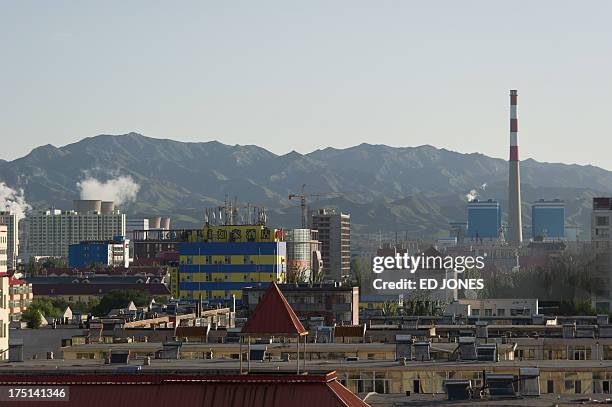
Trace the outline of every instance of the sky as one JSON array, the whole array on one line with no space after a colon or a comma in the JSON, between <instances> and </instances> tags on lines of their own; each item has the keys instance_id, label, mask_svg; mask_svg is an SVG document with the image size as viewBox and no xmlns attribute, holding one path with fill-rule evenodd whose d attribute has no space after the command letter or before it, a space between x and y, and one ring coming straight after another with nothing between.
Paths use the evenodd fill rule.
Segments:
<instances>
[{"instance_id":1,"label":"sky","mask_svg":"<svg viewBox=\"0 0 612 407\"><path fill-rule=\"evenodd\" d=\"M612 148L612 1L387 1L383 0L309 1L60 1L0 0L0 158L11 160L24 155L37 146L47 144L62 146L96 134L122 134L134 131L151 137L190 141L218 140L228 144L255 144L281 155L294 150L303 153L330 146L343 149L363 142L396 146L432 145L462 152L478 152L506 159L508 154L509 89L519 89L519 135L522 157L540 161L591 164L612 170L610 155Z\"/></svg>"}]
</instances>

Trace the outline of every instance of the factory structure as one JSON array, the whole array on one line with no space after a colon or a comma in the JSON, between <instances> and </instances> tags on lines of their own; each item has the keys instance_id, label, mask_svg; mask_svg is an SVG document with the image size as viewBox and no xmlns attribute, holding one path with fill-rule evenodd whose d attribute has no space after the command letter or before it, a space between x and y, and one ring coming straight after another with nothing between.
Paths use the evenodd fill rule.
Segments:
<instances>
[{"instance_id":1,"label":"factory structure","mask_svg":"<svg viewBox=\"0 0 612 407\"><path fill-rule=\"evenodd\" d=\"M447 245L450 241L452 245L470 244L480 244L513 247L518 249L522 246L525 239L540 241L559 241L566 240L565 208L565 202L559 199L545 199L541 198L531 203L531 227L526 229L523 223L518 131L518 90L510 90L509 159L507 214L506 224L502 222L502 215L504 211L499 201L492 199L470 199L467 204L467 222L457 221L449 223L450 237L440 239L441 244Z\"/></svg>"},{"instance_id":2,"label":"factory structure","mask_svg":"<svg viewBox=\"0 0 612 407\"><path fill-rule=\"evenodd\" d=\"M541 199L532 203L531 210L531 218L532 222L531 231L531 237L534 239L563 239L565 236L565 203L560 199L548 200Z\"/></svg>"},{"instance_id":3,"label":"factory structure","mask_svg":"<svg viewBox=\"0 0 612 407\"><path fill-rule=\"evenodd\" d=\"M469 202L467 208L468 215L467 230L467 236L470 241L476 242L485 240L490 241L498 239L501 227L501 209L499 203L491 199L484 201L480 201L476 199Z\"/></svg>"},{"instance_id":4,"label":"factory structure","mask_svg":"<svg viewBox=\"0 0 612 407\"><path fill-rule=\"evenodd\" d=\"M129 239L127 239L123 236L116 236L112 239L106 240L99 240L83 241L79 243L69 245L68 263L69 267L78 268L84 268L93 265L128 268L130 263Z\"/></svg>"},{"instance_id":5,"label":"factory structure","mask_svg":"<svg viewBox=\"0 0 612 407\"><path fill-rule=\"evenodd\" d=\"M521 198L520 175L519 146L518 148L518 131L517 102L518 94L517 90L510 90L510 139L509 172L508 203L508 243L515 246L519 246L523 241L522 233Z\"/></svg>"}]
</instances>

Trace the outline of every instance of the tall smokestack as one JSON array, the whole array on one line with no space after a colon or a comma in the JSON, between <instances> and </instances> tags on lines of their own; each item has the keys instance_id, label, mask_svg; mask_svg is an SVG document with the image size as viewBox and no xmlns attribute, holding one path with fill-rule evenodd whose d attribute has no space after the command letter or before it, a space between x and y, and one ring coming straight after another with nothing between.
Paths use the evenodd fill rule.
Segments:
<instances>
[{"instance_id":1,"label":"tall smokestack","mask_svg":"<svg viewBox=\"0 0 612 407\"><path fill-rule=\"evenodd\" d=\"M510 145L509 168L509 187L508 210L508 243L519 246L522 241L521 195L520 186L520 168L518 148L518 129L517 106L517 99L518 95L517 90L510 90Z\"/></svg>"}]
</instances>

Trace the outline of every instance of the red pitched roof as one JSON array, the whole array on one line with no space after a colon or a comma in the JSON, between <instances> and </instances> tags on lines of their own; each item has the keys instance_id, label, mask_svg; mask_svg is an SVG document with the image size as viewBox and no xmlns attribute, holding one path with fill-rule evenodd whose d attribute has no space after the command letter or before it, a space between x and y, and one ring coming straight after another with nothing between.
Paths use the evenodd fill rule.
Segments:
<instances>
[{"instance_id":1,"label":"red pitched roof","mask_svg":"<svg viewBox=\"0 0 612 407\"><path fill-rule=\"evenodd\" d=\"M60 402L48 402L53 405L94 407L101 406L128 406L133 407L159 405L189 407L193 406L262 407L309 407L314 405L318 407L369 407L365 403L338 382L335 371L324 375L285 375L263 374L226 376L171 374L150 374L146 373L130 374L84 374L0 375L0 384L37 385L70 385L69 400ZM22 401L22 406L39 405L35 402Z\"/></svg>"},{"instance_id":2,"label":"red pitched roof","mask_svg":"<svg viewBox=\"0 0 612 407\"><path fill-rule=\"evenodd\" d=\"M248 319L241 332L244 334L305 335L307 332L301 323L277 285L273 282L263 295L256 307L253 313Z\"/></svg>"},{"instance_id":3,"label":"red pitched roof","mask_svg":"<svg viewBox=\"0 0 612 407\"><path fill-rule=\"evenodd\" d=\"M8 277L9 279L9 284L10 286L21 285L26 284L26 282L22 280L15 277L14 276L14 271L7 271L9 272L4 272L0 273L0 278L4 277Z\"/></svg>"}]
</instances>

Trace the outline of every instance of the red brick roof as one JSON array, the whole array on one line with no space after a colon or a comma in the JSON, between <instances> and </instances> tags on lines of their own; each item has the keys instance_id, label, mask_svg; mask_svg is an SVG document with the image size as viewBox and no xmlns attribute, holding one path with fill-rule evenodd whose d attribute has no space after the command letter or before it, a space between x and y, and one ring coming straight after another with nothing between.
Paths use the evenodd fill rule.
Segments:
<instances>
[{"instance_id":1,"label":"red brick roof","mask_svg":"<svg viewBox=\"0 0 612 407\"><path fill-rule=\"evenodd\" d=\"M251 316L248 319L241 332L243 334L263 334L286 335L305 335L307 332L301 323L277 285L273 282L266 291L260 300Z\"/></svg>"},{"instance_id":2,"label":"red brick roof","mask_svg":"<svg viewBox=\"0 0 612 407\"><path fill-rule=\"evenodd\" d=\"M49 402L50 405L95 407L122 406L138 407L143 406L176 406L189 407L193 406L262 407L311 407L367 407L369 406L337 381L335 371L324 375L291 375L257 374L227 376L166 374L86 374L0 375L0 384L25 385L70 385L69 400L61 402ZM39 402L23 401L19 404L25 407L39 405Z\"/></svg>"},{"instance_id":3,"label":"red brick roof","mask_svg":"<svg viewBox=\"0 0 612 407\"><path fill-rule=\"evenodd\" d=\"M4 272L0 273L0 278L3 277L8 277L9 279L9 285L11 286L22 285L26 284L26 282L22 280L15 277L14 276L14 271L10 271L8 272Z\"/></svg>"}]
</instances>

